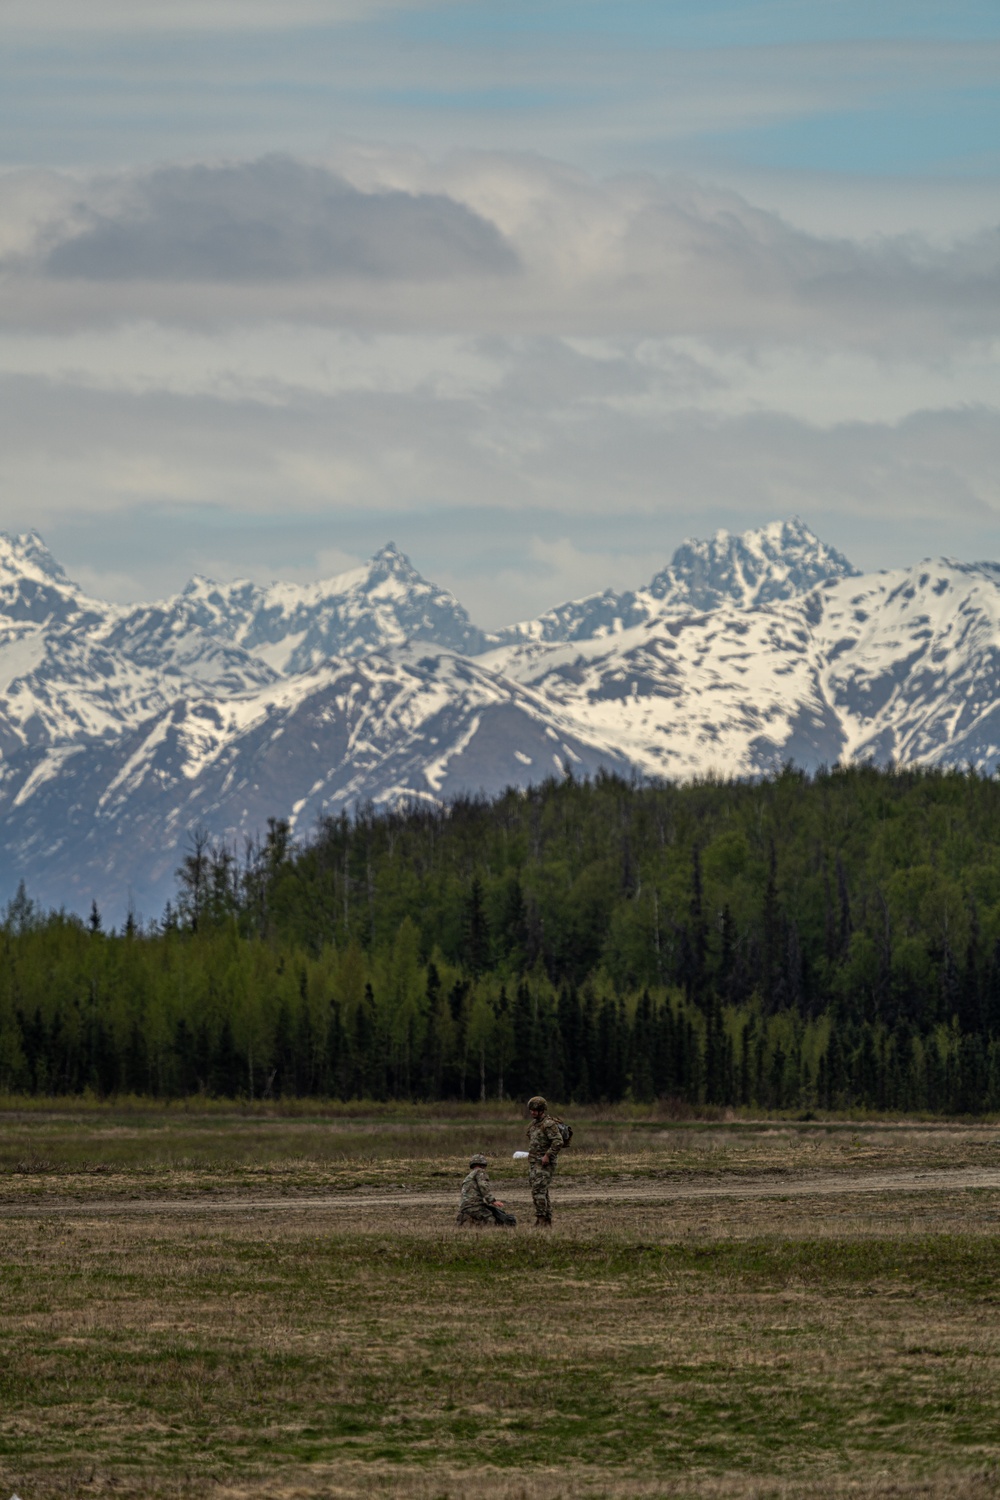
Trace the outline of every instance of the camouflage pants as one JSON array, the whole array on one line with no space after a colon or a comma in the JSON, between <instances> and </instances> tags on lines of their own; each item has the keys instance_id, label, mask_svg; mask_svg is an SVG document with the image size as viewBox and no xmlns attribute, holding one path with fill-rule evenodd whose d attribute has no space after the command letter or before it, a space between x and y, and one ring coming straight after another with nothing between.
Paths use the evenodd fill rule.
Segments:
<instances>
[{"instance_id":1,"label":"camouflage pants","mask_svg":"<svg viewBox=\"0 0 1000 1500\"><path fill-rule=\"evenodd\" d=\"M549 1189L555 1170L554 1164L546 1167L539 1162L529 1160L529 1183L537 1220L550 1224L552 1215Z\"/></svg>"},{"instance_id":2,"label":"camouflage pants","mask_svg":"<svg viewBox=\"0 0 1000 1500\"><path fill-rule=\"evenodd\" d=\"M461 1209L455 1222L460 1225L468 1224L483 1225L491 1225L497 1222L488 1208L483 1207L478 1209L472 1208Z\"/></svg>"}]
</instances>

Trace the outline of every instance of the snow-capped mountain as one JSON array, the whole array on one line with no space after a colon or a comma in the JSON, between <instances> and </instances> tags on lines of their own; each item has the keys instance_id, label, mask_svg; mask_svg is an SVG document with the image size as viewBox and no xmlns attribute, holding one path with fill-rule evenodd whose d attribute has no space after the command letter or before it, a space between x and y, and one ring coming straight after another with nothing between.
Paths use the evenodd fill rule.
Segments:
<instances>
[{"instance_id":1,"label":"snow-capped mountain","mask_svg":"<svg viewBox=\"0 0 1000 1500\"><path fill-rule=\"evenodd\" d=\"M643 590L590 596L486 637L452 595L425 580L391 543L362 567L313 585L217 583L197 577L177 596L150 605L116 606L89 598L67 576L36 535L0 538L0 839L8 895L22 876L37 899L86 911L92 897L120 911L130 894L147 914L157 913L174 888L174 871L194 827L235 841L283 815L305 836L319 817L371 801L382 805L527 784L547 775L608 769L681 779L706 772L756 776L791 760L807 769L849 758L1000 766L1000 565L941 562L864 576L796 519L753 531L683 544Z\"/></svg>"},{"instance_id":2,"label":"snow-capped mountain","mask_svg":"<svg viewBox=\"0 0 1000 1500\"><path fill-rule=\"evenodd\" d=\"M1000 762L1000 565L941 561L889 572L830 579L809 592L759 608L724 605L701 614L679 612L609 636L558 644L530 642L494 650L481 661L538 691L598 743L617 745L645 774L684 778L708 772L755 776L790 761L808 770L846 758L977 766L992 771Z\"/></svg>"},{"instance_id":3,"label":"snow-capped mountain","mask_svg":"<svg viewBox=\"0 0 1000 1500\"><path fill-rule=\"evenodd\" d=\"M178 701L109 746L76 747L38 759L22 753L8 768L8 794L0 814L0 845L17 844L25 867L45 868L46 886L68 904L84 911L95 892L120 905L130 894L159 910L174 888L173 875L189 831L200 826L233 843L264 827L277 808L300 834L311 832L320 816L370 801L383 806L414 798L438 802L470 789L496 792L509 785L567 772L590 776L601 767L627 773L631 765L618 751L597 749L576 734L575 727L534 692L443 648L409 645L352 660L341 658L239 699Z\"/></svg>"},{"instance_id":4,"label":"snow-capped mountain","mask_svg":"<svg viewBox=\"0 0 1000 1500\"><path fill-rule=\"evenodd\" d=\"M483 658L492 668L530 686L580 726L580 731L601 744L616 745L644 775L683 779L704 773L758 774L791 759L809 767L838 760L843 742L841 726L824 699L816 651L799 601L758 612L725 608L703 614L681 614L589 641L505 648Z\"/></svg>"},{"instance_id":5,"label":"snow-capped mountain","mask_svg":"<svg viewBox=\"0 0 1000 1500\"><path fill-rule=\"evenodd\" d=\"M678 547L669 563L642 589L620 593L610 590L561 605L530 621L523 622L491 635L489 644L494 648L526 641L567 642L615 634L662 618L666 614L710 611L729 604L747 608L795 597L827 579L857 576L857 571L843 555L820 540L798 517L735 535L722 529L709 541L688 540Z\"/></svg>"},{"instance_id":6,"label":"snow-capped mountain","mask_svg":"<svg viewBox=\"0 0 1000 1500\"><path fill-rule=\"evenodd\" d=\"M35 531L16 536L0 533L0 622L23 626L71 626L82 633L97 628L114 614L114 607L88 598L76 584L72 583Z\"/></svg>"},{"instance_id":7,"label":"snow-capped mountain","mask_svg":"<svg viewBox=\"0 0 1000 1500\"><path fill-rule=\"evenodd\" d=\"M230 697L255 691L337 656L354 657L413 639L474 655L486 642L453 595L425 581L393 543L385 546L364 566L315 584L260 586L243 580L223 585L198 576L179 594L161 602L124 607L89 599L65 574L36 533L0 538L0 749L115 737L181 698Z\"/></svg>"},{"instance_id":8,"label":"snow-capped mountain","mask_svg":"<svg viewBox=\"0 0 1000 1500\"><path fill-rule=\"evenodd\" d=\"M736 535L720 529L710 541L686 540L675 552L670 564L654 576L648 587L649 593L667 608L709 611L731 603L746 609L795 597L830 579L858 576L859 572L842 554L819 539L799 518L795 517Z\"/></svg>"},{"instance_id":9,"label":"snow-capped mountain","mask_svg":"<svg viewBox=\"0 0 1000 1500\"><path fill-rule=\"evenodd\" d=\"M960 766L971 764L992 772L1000 762L1000 564L967 564L945 559L858 578L815 592L815 637L821 644L821 678L825 695L844 730L843 757Z\"/></svg>"},{"instance_id":10,"label":"snow-capped mountain","mask_svg":"<svg viewBox=\"0 0 1000 1500\"><path fill-rule=\"evenodd\" d=\"M305 671L334 655L354 657L411 640L425 641L473 656L487 643L453 595L424 580L396 545L389 543L363 566L318 583L302 585L275 583L265 588L242 580L225 586L197 576L176 599L168 601L170 615L190 627L232 642L285 675ZM149 624L137 616L128 626L140 640Z\"/></svg>"},{"instance_id":11,"label":"snow-capped mountain","mask_svg":"<svg viewBox=\"0 0 1000 1500\"><path fill-rule=\"evenodd\" d=\"M234 644L185 624L167 606L148 606L137 612L89 598L64 572L34 532L17 537L0 536L0 750L5 760L16 747L57 749L68 744L112 740L188 691L246 692L278 678L275 671ZM0 764L0 784L6 779L6 764ZM135 628L135 615L141 616L142 629Z\"/></svg>"}]
</instances>

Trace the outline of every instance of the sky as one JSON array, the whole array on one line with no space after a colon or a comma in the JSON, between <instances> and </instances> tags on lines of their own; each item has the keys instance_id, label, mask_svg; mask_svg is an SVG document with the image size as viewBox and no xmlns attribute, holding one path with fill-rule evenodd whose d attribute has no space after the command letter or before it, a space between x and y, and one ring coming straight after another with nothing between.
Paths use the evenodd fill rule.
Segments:
<instances>
[{"instance_id":1,"label":"sky","mask_svg":"<svg viewBox=\"0 0 1000 1500\"><path fill-rule=\"evenodd\" d=\"M642 585L684 539L797 514L863 569L906 565L932 555L1000 559L1000 9L990 0L531 0L5 0L0 10L0 530L38 530L73 578L105 599L153 598L179 590L190 576L316 579L355 565L391 538L434 581L452 588L481 626L498 626L599 588Z\"/></svg>"}]
</instances>

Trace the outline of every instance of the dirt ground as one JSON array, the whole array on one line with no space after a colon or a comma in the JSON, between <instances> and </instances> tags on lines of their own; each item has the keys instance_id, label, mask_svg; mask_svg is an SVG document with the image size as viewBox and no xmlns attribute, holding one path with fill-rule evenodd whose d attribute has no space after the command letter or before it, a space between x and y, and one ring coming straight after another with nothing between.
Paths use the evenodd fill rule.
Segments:
<instances>
[{"instance_id":1,"label":"dirt ground","mask_svg":"<svg viewBox=\"0 0 1000 1500\"><path fill-rule=\"evenodd\" d=\"M1000 1236L1000 1168L958 1168L926 1171L866 1172L780 1178L659 1182L555 1182L552 1193L555 1220L551 1235L556 1241L610 1237L638 1242L671 1243L827 1239L844 1242L888 1238L906 1240L926 1236ZM133 1222L142 1236L185 1223L195 1233L223 1232L228 1224L253 1229L268 1237L289 1233L387 1237L401 1233L421 1239L451 1231L457 1201L455 1191L396 1192L373 1189L363 1192L275 1197L221 1192L200 1197L72 1198L56 1196L0 1205L0 1223L48 1223L59 1234L59 1224L98 1231ZM535 1236L532 1203L524 1185L503 1185L503 1202L519 1221L516 1230L463 1231L465 1235Z\"/></svg>"},{"instance_id":2,"label":"dirt ground","mask_svg":"<svg viewBox=\"0 0 1000 1500\"><path fill-rule=\"evenodd\" d=\"M481 1491L504 1500L985 1500L1000 1493L1000 1151L991 1126L775 1124L660 1127L656 1122L593 1119L555 1177L553 1231L535 1231L522 1164L510 1161L511 1121L478 1119L292 1121L48 1116L40 1120L0 1117L0 1500L74 1500L97 1495L133 1500L319 1500L323 1497L453 1500ZM460 1154L484 1139L494 1152L494 1184L519 1221L515 1230L456 1228Z\"/></svg>"}]
</instances>

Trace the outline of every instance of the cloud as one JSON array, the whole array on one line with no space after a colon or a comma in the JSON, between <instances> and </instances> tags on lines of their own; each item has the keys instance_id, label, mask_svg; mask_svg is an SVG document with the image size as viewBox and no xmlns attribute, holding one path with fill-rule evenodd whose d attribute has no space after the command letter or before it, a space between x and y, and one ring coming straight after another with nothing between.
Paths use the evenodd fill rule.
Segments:
<instances>
[{"instance_id":1,"label":"cloud","mask_svg":"<svg viewBox=\"0 0 1000 1500\"><path fill-rule=\"evenodd\" d=\"M848 169L869 173L890 144L876 120L865 133L862 118L884 108L903 118L891 138L914 167L929 150L938 166L960 130L964 152L990 151L974 101L994 90L1000 47L995 38L912 37L905 24L883 36L790 42L746 33L737 41L731 25L708 23L700 44L685 44L670 25L636 24L636 13L672 10L626 0L600 24L581 24L579 6L539 23L531 8L420 0L383 4L373 0L164 0L3 0L6 53L0 56L8 154L11 125L29 147L21 160L165 160L191 149L209 150L308 149L305 143L332 138L408 141L435 153L466 145L547 151L592 167L767 161L801 124L850 119L860 125L843 144ZM941 111L937 153L922 132L928 111ZM434 12L430 24L412 23L412 10ZM814 29L827 32L823 12Z\"/></svg>"},{"instance_id":2,"label":"cloud","mask_svg":"<svg viewBox=\"0 0 1000 1500\"><path fill-rule=\"evenodd\" d=\"M75 183L72 195L52 177L32 193L21 173L0 179L0 220L9 249L0 296L0 323L24 329L145 320L209 328L269 320L401 333L548 334L554 337L686 337L759 348L789 346L869 351L881 357L929 359L1000 336L1000 229L990 228L941 245L915 234L856 238L806 231L735 193L688 180L641 177L598 179L542 159L474 154L431 165L412 154L369 154L332 168L278 156L238 164L178 166Z\"/></svg>"},{"instance_id":3,"label":"cloud","mask_svg":"<svg viewBox=\"0 0 1000 1500\"><path fill-rule=\"evenodd\" d=\"M162 168L128 183L115 206L105 212L83 203L64 233L46 252L42 264L48 276L108 282L142 281L255 283L302 281L341 276L422 281L471 273L506 274L517 268L516 257L495 226L465 206L442 194L416 194L395 190L361 192L331 172L284 157L271 157L253 163Z\"/></svg>"},{"instance_id":4,"label":"cloud","mask_svg":"<svg viewBox=\"0 0 1000 1500\"><path fill-rule=\"evenodd\" d=\"M5 0L3 20L5 27L17 31L62 33L107 32L127 35L144 32L285 30L305 26L333 26L358 21L369 21L383 13L423 7L427 0L140 0L85 0Z\"/></svg>"},{"instance_id":5,"label":"cloud","mask_svg":"<svg viewBox=\"0 0 1000 1500\"><path fill-rule=\"evenodd\" d=\"M285 390L281 398L84 387L75 382L0 376L0 528L19 531L36 524L72 573L80 560L95 574L125 574L116 591L149 596L181 587L189 570L260 577L321 575L336 570L337 556L367 556L391 536L430 575L452 587L482 625L495 626L607 584L622 587L643 583L686 534L702 535L721 524L739 528L796 512L863 566L911 561L929 553L994 555L1000 500L1000 411L985 406L915 411L902 420L813 422L775 410L711 411L659 398L659 372L623 350L596 355L539 341L512 340L477 351L482 368L494 364L491 385L446 392L419 378L388 389ZM872 536L885 538L874 557Z\"/></svg>"},{"instance_id":6,"label":"cloud","mask_svg":"<svg viewBox=\"0 0 1000 1500\"><path fill-rule=\"evenodd\" d=\"M354 149L320 164L281 158L95 176L13 174L0 178L3 272L0 283L0 526L73 536L84 564L148 595L178 585L199 556L231 562L230 573L322 573L321 553L363 556L391 536L492 626L605 583L639 584L647 551L663 562L684 534L799 512L863 565L872 561L855 537L882 528L890 541L878 561L920 551L987 552L1000 508L999 235L992 229L933 244L918 235L856 236L803 229L737 194L683 178L595 177L540 157L464 154L433 163L413 152Z\"/></svg>"},{"instance_id":7,"label":"cloud","mask_svg":"<svg viewBox=\"0 0 1000 1500\"><path fill-rule=\"evenodd\" d=\"M32 377L91 391L188 397L289 408L337 398L414 396L426 400L509 407L523 427L528 415L554 414L566 421L573 412L606 405L652 425L692 411L729 418L780 411L818 429L856 421L895 424L915 411L1000 404L1000 362L994 345L944 361L889 361L846 349L819 355L807 348L718 346L693 338L511 338L453 334L358 333L348 329L264 321L211 330L142 322L58 332L10 332L0 343L0 375Z\"/></svg>"},{"instance_id":8,"label":"cloud","mask_svg":"<svg viewBox=\"0 0 1000 1500\"><path fill-rule=\"evenodd\" d=\"M3 524L19 526L43 514L89 513L97 521L134 506L175 506L193 518L212 505L251 517L409 515L415 528L429 511L448 511L472 528L480 511L508 512L518 532L533 530L535 513L561 514L584 534L597 518L611 514L651 519L677 510L773 515L821 510L870 518L953 519L956 526L977 523L1000 512L1000 412L986 407L916 412L900 422L843 421L822 427L775 410L732 414L620 399L620 373L612 369L602 396L597 372L573 394L554 385L562 361L543 345L508 349L504 377L488 395L446 396L419 387L393 392L287 393L283 402L86 389L76 384L9 378L1 379L0 491L6 496ZM546 369L554 373L546 399Z\"/></svg>"}]
</instances>

